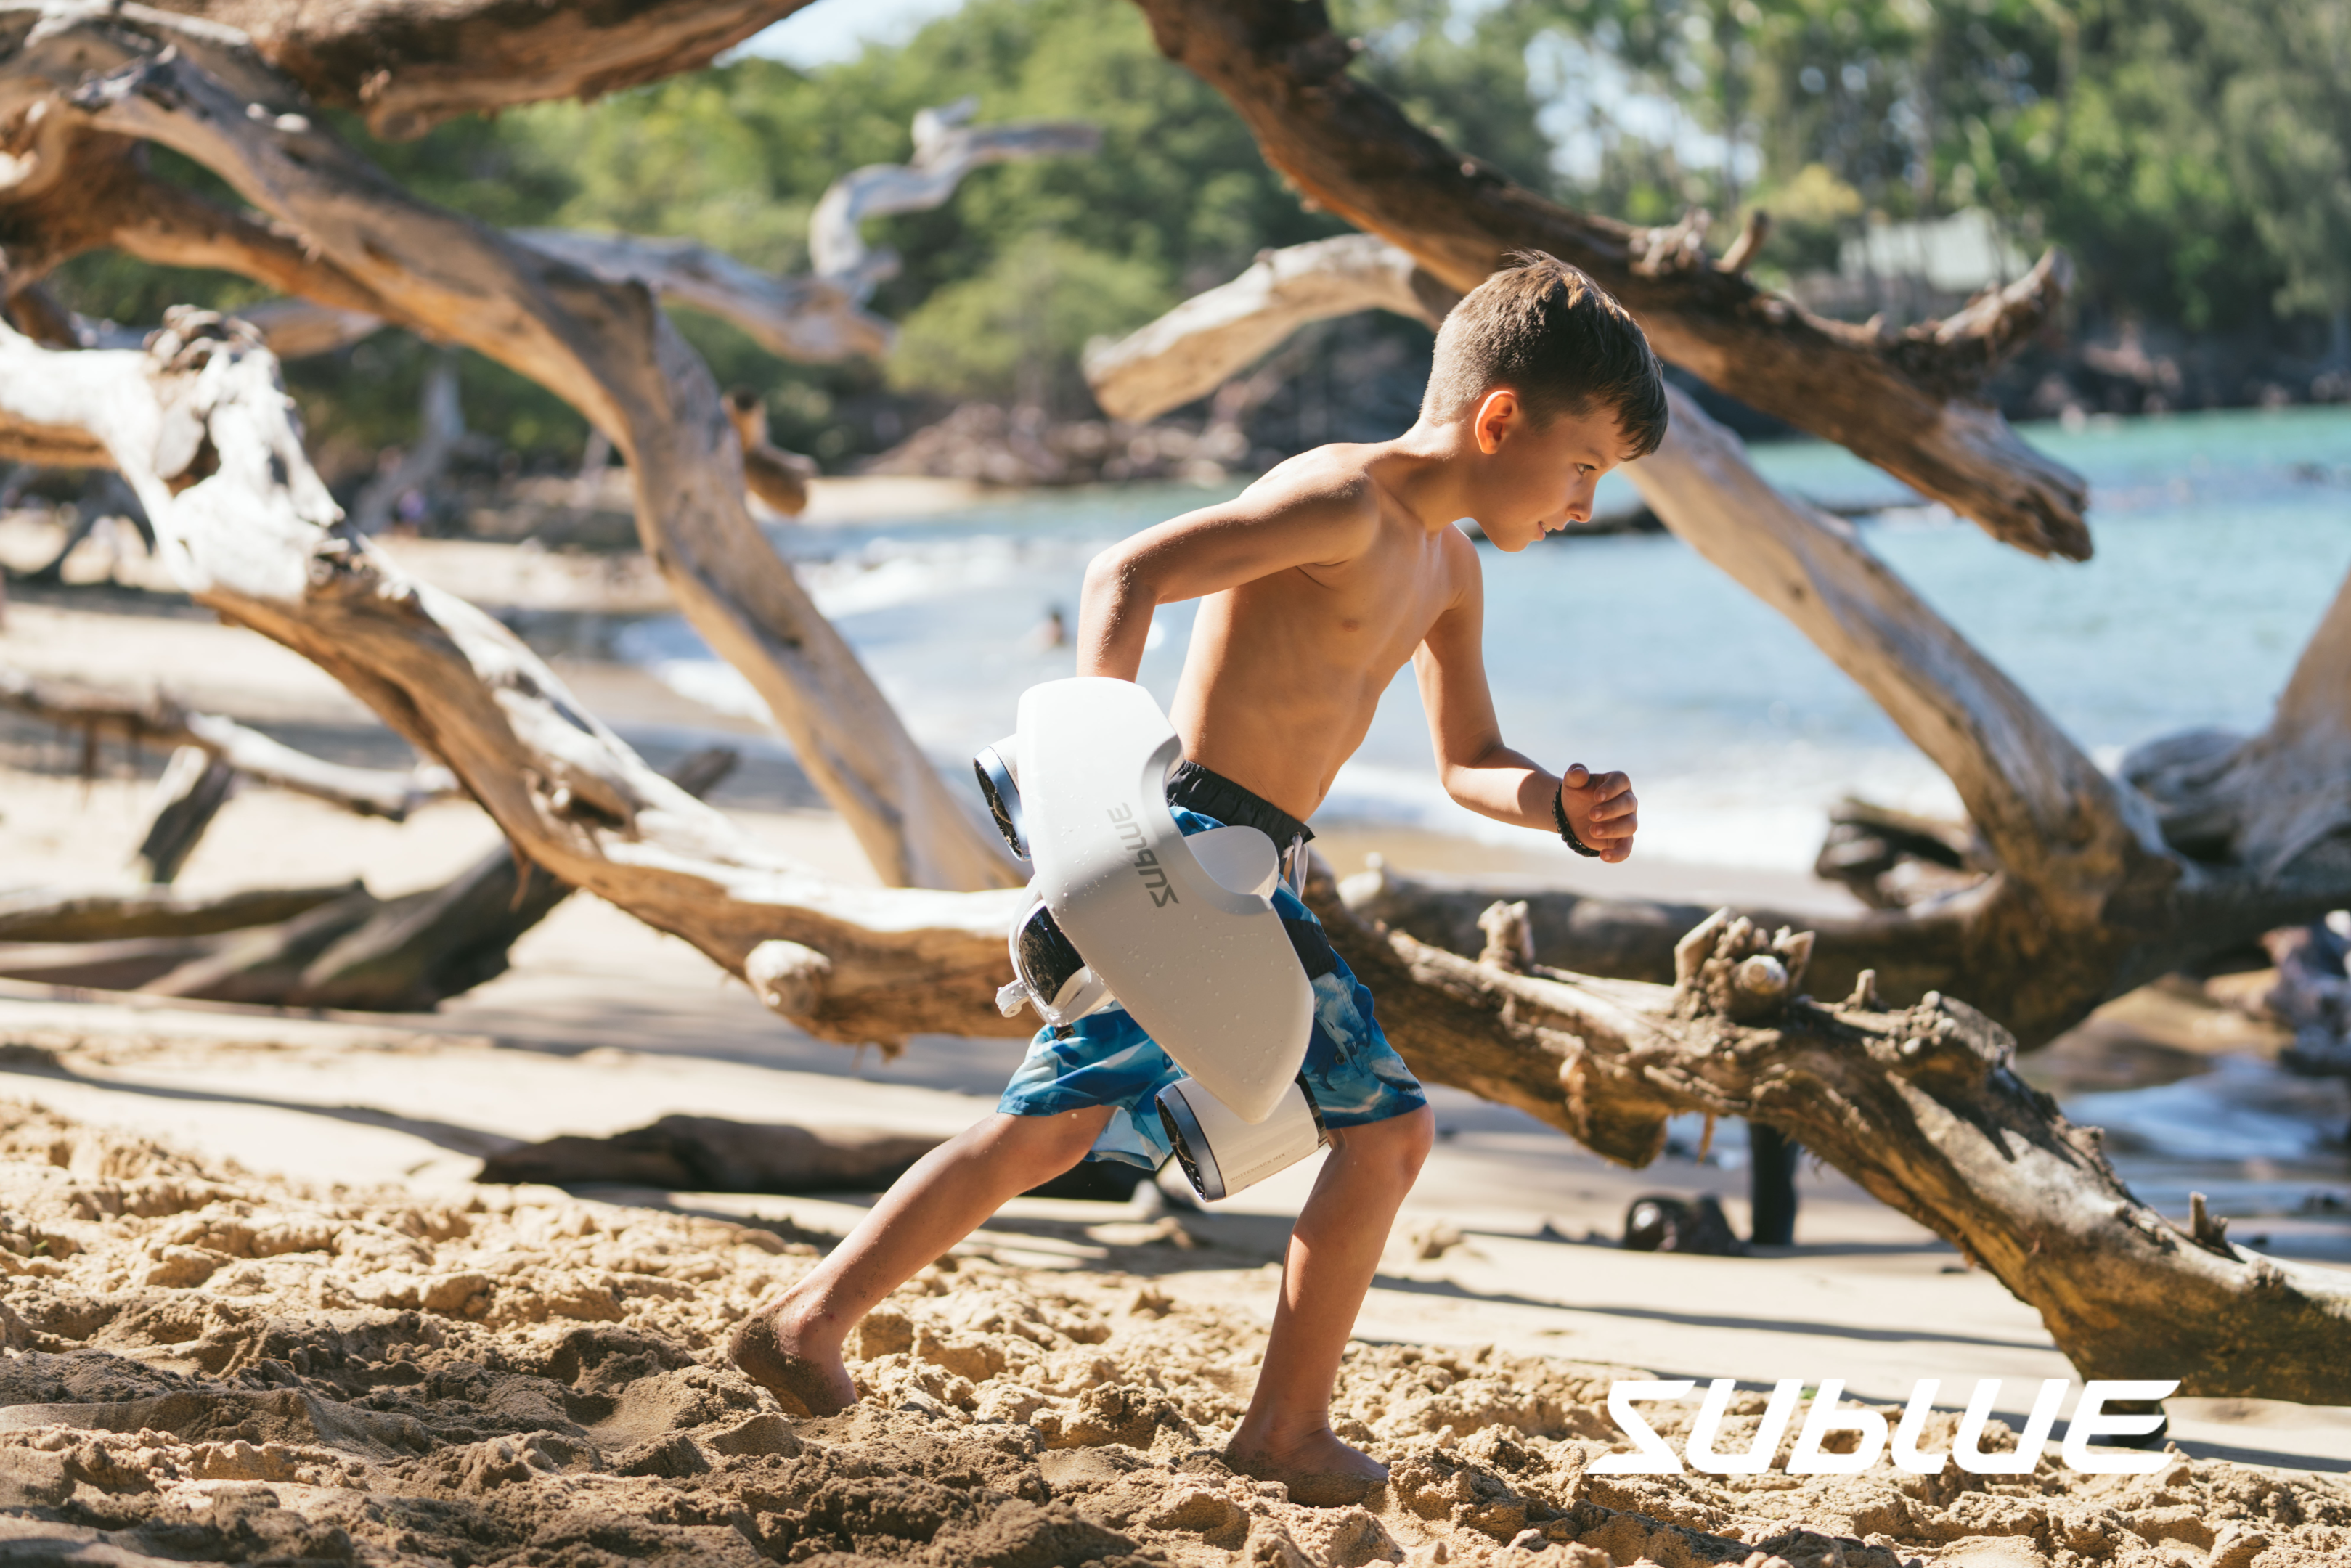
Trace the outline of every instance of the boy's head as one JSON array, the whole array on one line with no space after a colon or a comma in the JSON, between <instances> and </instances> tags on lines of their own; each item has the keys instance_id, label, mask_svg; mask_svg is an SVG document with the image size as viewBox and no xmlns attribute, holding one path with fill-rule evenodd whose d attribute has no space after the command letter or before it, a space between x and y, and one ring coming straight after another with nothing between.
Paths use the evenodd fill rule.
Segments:
<instances>
[{"instance_id":1,"label":"boy's head","mask_svg":"<svg viewBox=\"0 0 2351 1568\"><path fill-rule=\"evenodd\" d=\"M1480 451L1505 456L1510 496L1495 497L1510 510L1538 504L1540 532L1581 508L1588 516L1591 482L1608 468L1655 451L1664 436L1668 414L1661 369L1638 324L1625 309L1582 271L1541 252L1522 252L1458 303L1439 329L1421 415L1426 423L1469 421ZM1519 530L1507 518L1478 519L1504 549Z\"/></svg>"}]
</instances>

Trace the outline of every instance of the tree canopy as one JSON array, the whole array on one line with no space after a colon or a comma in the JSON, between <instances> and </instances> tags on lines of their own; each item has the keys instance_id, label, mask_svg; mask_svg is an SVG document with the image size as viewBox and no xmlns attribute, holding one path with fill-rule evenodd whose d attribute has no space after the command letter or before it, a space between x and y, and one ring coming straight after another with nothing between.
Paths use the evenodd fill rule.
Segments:
<instances>
[{"instance_id":1,"label":"tree canopy","mask_svg":"<svg viewBox=\"0 0 2351 1568\"><path fill-rule=\"evenodd\" d=\"M1451 142L1547 195L1638 222L1671 222L1689 205L1770 208L1779 225L1758 266L1767 282L1835 265L1839 242L1869 223L1986 207L2027 251L2062 243L2081 264L2078 300L2096 317L2235 329L2351 308L2351 6L2327 0L1341 0L1336 20L1364 41L1357 68ZM906 263L874 301L905 333L889 365L781 365L731 328L682 311L682 326L721 376L767 390L778 440L835 465L893 440L904 423L890 395L1039 403L1066 415L1088 409L1075 359L1089 336L1124 331L1239 269L1259 251L1340 232L1269 172L1241 121L1213 90L1160 56L1127 0L970 0L906 39L812 70L753 57L604 98L455 120L413 142L376 142L355 117L341 128L413 190L488 222L690 235L776 272L805 269L808 216L825 185L850 167L905 158L915 110L977 93L982 119L1084 118L1102 126L1101 154L1000 167L976 175L946 207L875 225ZM327 467L411 435L425 350L390 333L329 360L290 367ZM235 306L254 288L94 255L69 267L64 290L86 313L151 322L169 299ZM575 414L520 379L469 358L465 400L475 426L521 449L569 450L585 434Z\"/></svg>"}]
</instances>

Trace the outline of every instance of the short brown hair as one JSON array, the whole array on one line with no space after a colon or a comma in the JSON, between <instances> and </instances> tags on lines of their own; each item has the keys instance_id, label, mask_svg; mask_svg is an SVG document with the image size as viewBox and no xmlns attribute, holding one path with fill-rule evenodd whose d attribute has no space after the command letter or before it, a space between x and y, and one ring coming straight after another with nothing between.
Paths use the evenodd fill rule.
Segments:
<instances>
[{"instance_id":1,"label":"short brown hair","mask_svg":"<svg viewBox=\"0 0 2351 1568\"><path fill-rule=\"evenodd\" d=\"M1667 431L1667 407L1660 366L1640 327L1628 311L1580 269L1541 251L1523 251L1459 301L1447 315L1437 334L1432 369L1423 402L1423 416L1445 421L1460 416L1484 392L1498 386L1512 390L1539 424L1564 413L1583 415L1598 404L1613 410L1635 457L1655 452Z\"/></svg>"}]
</instances>

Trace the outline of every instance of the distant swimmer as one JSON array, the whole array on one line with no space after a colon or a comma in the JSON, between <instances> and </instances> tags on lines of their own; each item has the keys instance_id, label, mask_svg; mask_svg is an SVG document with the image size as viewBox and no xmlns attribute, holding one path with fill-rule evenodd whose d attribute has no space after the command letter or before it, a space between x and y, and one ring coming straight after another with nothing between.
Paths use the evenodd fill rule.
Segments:
<instances>
[{"instance_id":1,"label":"distant swimmer","mask_svg":"<svg viewBox=\"0 0 2351 1568\"><path fill-rule=\"evenodd\" d=\"M1181 748L1128 863L1107 866L1159 899L1218 896L1181 868L1193 857L1251 919L1277 916L1311 992L1299 1085L1331 1147L1290 1238L1272 1326L1253 1396L1224 1453L1235 1470L1287 1485L1292 1501L1321 1506L1359 1502L1387 1472L1332 1431L1329 1403L1342 1357L1395 1218L1431 1147L1435 1125L1422 1088L1383 1035L1371 998L1297 894L1310 818L1367 733L1383 692L1404 664L1414 664L1444 786L1454 800L1491 819L1559 835L1577 852L1617 863L1632 853L1638 805L1625 775L1572 766L1556 775L1503 743L1485 672L1480 550L1456 524L1467 518L1503 554L1590 517L1595 482L1617 465L1657 449L1667 410L1658 363L1633 317L1575 267L1530 253L1466 296L1443 323L1419 420L1394 441L1326 446L1281 463L1237 497L1142 531L1092 559L1078 616L1074 675L1135 681L1160 604L1199 601L1175 700L1166 716ZM916 1163L824 1260L737 1326L731 1359L792 1411L829 1416L860 1396L841 1353L849 1332L894 1289L957 1244L1007 1200L1092 1159L1155 1171L1177 1147L1159 1103L1188 1075L1137 1019L1152 986L1169 995L1171 977L1138 961L1106 987L1135 986L1135 1008L1087 1005L1076 961L1021 967L1054 1009L991 1115ZM1288 854L1287 873L1209 852L1204 834L1238 847L1266 839ZM1556 678L1587 692L1609 687L1611 650L1595 647ZM1069 932L1085 966L1089 944L1118 941L1116 921ZM1211 966L1196 977L1206 1008L1238 974ZM1271 1080L1242 1072L1227 1082L1245 1101ZM1108 831L1127 833L1126 806L1109 803Z\"/></svg>"},{"instance_id":2,"label":"distant swimmer","mask_svg":"<svg viewBox=\"0 0 2351 1568\"><path fill-rule=\"evenodd\" d=\"M1056 650L1069 645L1069 638L1064 614L1060 606L1050 606L1043 620L1027 633L1025 640L1029 646L1040 652Z\"/></svg>"}]
</instances>

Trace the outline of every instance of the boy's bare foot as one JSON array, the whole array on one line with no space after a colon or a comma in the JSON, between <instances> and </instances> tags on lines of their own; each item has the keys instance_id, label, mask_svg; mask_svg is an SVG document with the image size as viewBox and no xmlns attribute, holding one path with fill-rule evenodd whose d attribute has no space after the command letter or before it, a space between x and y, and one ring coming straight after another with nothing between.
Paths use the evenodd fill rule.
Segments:
<instances>
[{"instance_id":1,"label":"boy's bare foot","mask_svg":"<svg viewBox=\"0 0 2351 1568\"><path fill-rule=\"evenodd\" d=\"M779 1303L760 1309L738 1324L730 1338L727 1355L737 1367L772 1394L789 1414L813 1417L834 1415L857 1401L858 1392L838 1352L805 1354L798 1335L783 1322L784 1307Z\"/></svg>"},{"instance_id":2,"label":"boy's bare foot","mask_svg":"<svg viewBox=\"0 0 2351 1568\"><path fill-rule=\"evenodd\" d=\"M1246 1432L1238 1433L1224 1453L1225 1461L1236 1471L1258 1479L1286 1484L1292 1502L1310 1507L1337 1507L1358 1503L1387 1479L1386 1467L1341 1440L1326 1425L1284 1444L1273 1445L1253 1441Z\"/></svg>"}]
</instances>

